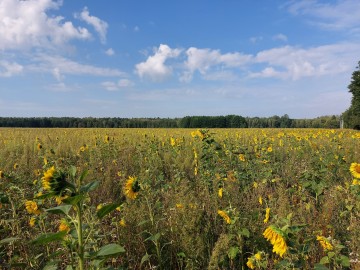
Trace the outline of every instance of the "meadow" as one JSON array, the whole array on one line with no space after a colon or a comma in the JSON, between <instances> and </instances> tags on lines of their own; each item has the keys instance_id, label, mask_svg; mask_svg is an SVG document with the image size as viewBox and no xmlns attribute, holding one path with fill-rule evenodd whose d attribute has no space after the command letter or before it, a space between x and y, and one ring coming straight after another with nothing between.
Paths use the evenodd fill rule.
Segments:
<instances>
[{"instance_id":1,"label":"meadow","mask_svg":"<svg viewBox=\"0 0 360 270\"><path fill-rule=\"evenodd\" d=\"M0 269L306 269L360 269L360 132L352 130L306 129L212 129L208 130L178 129L30 129L1 128L0 134Z\"/></svg>"}]
</instances>

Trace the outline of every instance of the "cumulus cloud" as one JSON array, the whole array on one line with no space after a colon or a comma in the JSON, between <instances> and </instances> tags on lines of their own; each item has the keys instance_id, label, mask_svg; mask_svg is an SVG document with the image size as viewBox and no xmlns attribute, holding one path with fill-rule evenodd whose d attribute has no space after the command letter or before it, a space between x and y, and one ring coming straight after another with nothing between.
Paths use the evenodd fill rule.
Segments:
<instances>
[{"instance_id":1,"label":"cumulus cloud","mask_svg":"<svg viewBox=\"0 0 360 270\"><path fill-rule=\"evenodd\" d=\"M23 70L23 66L15 62L11 63L7 61L0 61L0 77L10 77L16 74L18 74L22 72Z\"/></svg>"},{"instance_id":2,"label":"cumulus cloud","mask_svg":"<svg viewBox=\"0 0 360 270\"><path fill-rule=\"evenodd\" d=\"M346 29L352 31L360 31L360 22L359 18L360 10L360 1L356 0L338 0L334 1L322 2L318 0L300 0L298 1L294 1L288 2L285 6L290 13L308 18L312 24L316 25L325 29L332 30L342 30Z\"/></svg>"},{"instance_id":3,"label":"cumulus cloud","mask_svg":"<svg viewBox=\"0 0 360 270\"><path fill-rule=\"evenodd\" d=\"M208 70L215 66L220 65L228 68L233 67L238 67L244 65L250 61L252 57L249 55L242 54L238 52L232 53L221 54L219 50L204 49L200 49L192 47L186 51L187 59L185 63L186 70L185 71L180 79L182 81L190 81L192 78L195 71L199 71L202 76L206 74Z\"/></svg>"},{"instance_id":4,"label":"cumulus cloud","mask_svg":"<svg viewBox=\"0 0 360 270\"><path fill-rule=\"evenodd\" d=\"M47 12L50 10L57 10L61 5L62 1L42 0L30 0L26 1L14 0L2 0L0 3L0 31L1 35L0 44L0 49L29 49L35 47L49 47L62 45L73 39L80 39L85 40L90 38L91 34L86 28L74 26L71 21L64 21L64 18L60 16L48 16Z\"/></svg>"},{"instance_id":5,"label":"cumulus cloud","mask_svg":"<svg viewBox=\"0 0 360 270\"><path fill-rule=\"evenodd\" d=\"M170 58L174 58L178 57L181 52L181 49L171 49L168 45L162 44L155 50L154 55L148 57L146 61L140 63L135 66L135 72L142 78L149 78L154 81L161 81L163 80L172 74L172 68L164 63Z\"/></svg>"},{"instance_id":6,"label":"cumulus cloud","mask_svg":"<svg viewBox=\"0 0 360 270\"><path fill-rule=\"evenodd\" d=\"M106 22L102 20L97 17L93 16L91 16L87 7L86 6L80 14L75 14L75 17L81 19L90 25L94 27L95 31L99 34L101 42L104 43L106 42L106 37L108 25Z\"/></svg>"}]
</instances>

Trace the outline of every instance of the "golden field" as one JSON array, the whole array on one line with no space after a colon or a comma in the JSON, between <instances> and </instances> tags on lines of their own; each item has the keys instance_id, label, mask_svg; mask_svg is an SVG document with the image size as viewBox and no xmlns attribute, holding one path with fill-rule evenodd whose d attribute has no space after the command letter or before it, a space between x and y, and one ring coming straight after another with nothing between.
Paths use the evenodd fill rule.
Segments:
<instances>
[{"instance_id":1,"label":"golden field","mask_svg":"<svg viewBox=\"0 0 360 270\"><path fill-rule=\"evenodd\" d=\"M203 130L181 129L4 129L0 133L0 269L360 269L360 132L351 130L298 129L217 129Z\"/></svg>"}]
</instances>

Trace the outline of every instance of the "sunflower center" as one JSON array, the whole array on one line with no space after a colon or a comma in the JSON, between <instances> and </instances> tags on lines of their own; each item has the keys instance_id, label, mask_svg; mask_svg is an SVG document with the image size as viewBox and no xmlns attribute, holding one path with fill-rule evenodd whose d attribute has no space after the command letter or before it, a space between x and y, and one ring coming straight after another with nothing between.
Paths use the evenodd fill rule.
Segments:
<instances>
[{"instance_id":1,"label":"sunflower center","mask_svg":"<svg viewBox=\"0 0 360 270\"><path fill-rule=\"evenodd\" d=\"M355 169L355 172L360 173L360 165L358 165L360 164L356 165L354 169Z\"/></svg>"}]
</instances>

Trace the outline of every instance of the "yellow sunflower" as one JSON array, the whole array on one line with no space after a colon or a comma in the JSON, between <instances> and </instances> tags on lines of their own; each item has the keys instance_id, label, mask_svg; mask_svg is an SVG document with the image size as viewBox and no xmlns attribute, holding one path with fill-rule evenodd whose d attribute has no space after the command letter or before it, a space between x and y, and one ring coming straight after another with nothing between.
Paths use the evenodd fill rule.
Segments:
<instances>
[{"instance_id":1,"label":"yellow sunflower","mask_svg":"<svg viewBox=\"0 0 360 270\"><path fill-rule=\"evenodd\" d=\"M43 177L42 178L42 185L45 190L49 190L51 189L51 185L50 184L53 179L54 179L55 167L53 166L45 172Z\"/></svg>"},{"instance_id":2,"label":"yellow sunflower","mask_svg":"<svg viewBox=\"0 0 360 270\"><path fill-rule=\"evenodd\" d=\"M328 251L333 250L333 247L328 238L326 238L323 236L317 236L317 242L318 240L320 244L326 252L327 249Z\"/></svg>"},{"instance_id":3,"label":"yellow sunflower","mask_svg":"<svg viewBox=\"0 0 360 270\"><path fill-rule=\"evenodd\" d=\"M25 202L25 206L27 211L28 211L29 214L33 214L38 215L40 214L40 209L39 211L38 206L36 202L35 201L31 201L29 200Z\"/></svg>"},{"instance_id":4,"label":"yellow sunflower","mask_svg":"<svg viewBox=\"0 0 360 270\"><path fill-rule=\"evenodd\" d=\"M3 170L2 172L0 169L0 178L1 180L4 176Z\"/></svg>"},{"instance_id":5,"label":"yellow sunflower","mask_svg":"<svg viewBox=\"0 0 360 270\"><path fill-rule=\"evenodd\" d=\"M218 210L218 211L217 213L225 220L227 224L231 224L231 220L227 213L226 212L222 210Z\"/></svg>"},{"instance_id":6,"label":"yellow sunflower","mask_svg":"<svg viewBox=\"0 0 360 270\"><path fill-rule=\"evenodd\" d=\"M126 182L125 184L124 191L125 195L129 198L134 200L137 196L140 189L139 183L138 182L136 178L137 177L132 177L130 176Z\"/></svg>"},{"instance_id":7,"label":"yellow sunflower","mask_svg":"<svg viewBox=\"0 0 360 270\"><path fill-rule=\"evenodd\" d=\"M360 178L360 165L359 163L355 163L355 162L351 164L350 169L351 174L352 172L353 177L358 178Z\"/></svg>"},{"instance_id":8,"label":"yellow sunflower","mask_svg":"<svg viewBox=\"0 0 360 270\"><path fill-rule=\"evenodd\" d=\"M281 230L272 225L271 225L264 231L263 235L273 246L273 252L277 254L281 257L286 253L287 249L287 245L285 239L282 234L283 234Z\"/></svg>"}]
</instances>

